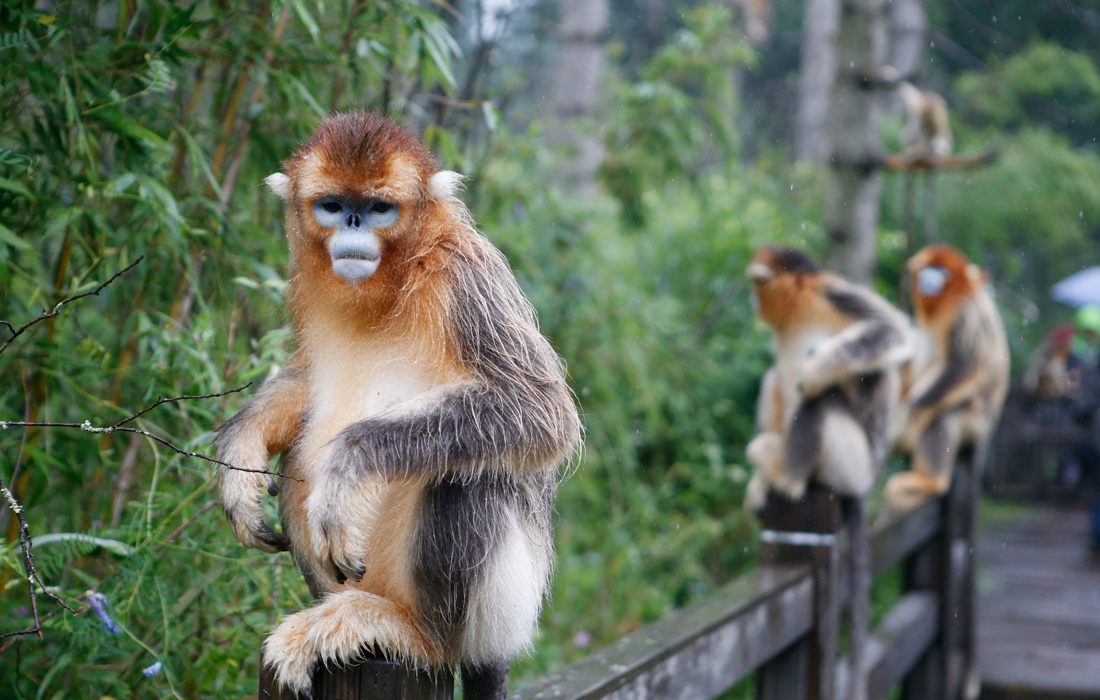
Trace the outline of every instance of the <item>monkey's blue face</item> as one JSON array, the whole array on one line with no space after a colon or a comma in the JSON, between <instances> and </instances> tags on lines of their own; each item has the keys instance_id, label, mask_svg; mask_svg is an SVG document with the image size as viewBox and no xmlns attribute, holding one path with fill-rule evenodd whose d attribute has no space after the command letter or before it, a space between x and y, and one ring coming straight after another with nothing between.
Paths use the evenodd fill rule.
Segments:
<instances>
[{"instance_id":1,"label":"monkey's blue face","mask_svg":"<svg viewBox=\"0 0 1100 700\"><path fill-rule=\"evenodd\" d=\"M917 274L917 286L921 294L925 296L937 296L942 292L946 284L950 274L948 270L942 267L934 266L929 266L921 269Z\"/></svg>"},{"instance_id":2,"label":"monkey's blue face","mask_svg":"<svg viewBox=\"0 0 1100 700\"><path fill-rule=\"evenodd\" d=\"M327 242L334 272L343 279L352 283L367 279L375 273L381 261L382 249L378 231L393 226L398 219L399 209L397 204L376 198L358 199L338 196L319 197L313 204L312 213L318 225L333 231Z\"/></svg>"}]
</instances>

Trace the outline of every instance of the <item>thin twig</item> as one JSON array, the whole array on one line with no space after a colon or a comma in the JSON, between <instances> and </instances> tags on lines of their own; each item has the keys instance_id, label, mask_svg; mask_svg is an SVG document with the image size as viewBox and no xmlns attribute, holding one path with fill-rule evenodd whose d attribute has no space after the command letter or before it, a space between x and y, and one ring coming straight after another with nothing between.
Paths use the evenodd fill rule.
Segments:
<instances>
[{"instance_id":1,"label":"thin twig","mask_svg":"<svg viewBox=\"0 0 1100 700\"><path fill-rule=\"evenodd\" d=\"M11 336L0 347L0 355L23 333L32 327L44 321L57 316L64 307L73 302L89 296L98 296L101 291L120 277L130 271L143 261L145 255L141 255L133 262L93 289L67 297L58 302L53 308L48 310L44 309L39 316L17 328L7 320L0 320L0 324L6 326Z\"/></svg>"},{"instance_id":2,"label":"thin twig","mask_svg":"<svg viewBox=\"0 0 1100 700\"><path fill-rule=\"evenodd\" d=\"M252 382L229 390L201 395L187 395L162 397L135 413L107 426L95 426L88 419L80 423L49 421L20 421L0 420L0 429L15 427L63 428L78 429L92 433L106 434L119 432L140 435L155 441L181 455L199 459L237 471L262 474L287 478L297 481L301 480L283 473L260 469L250 469L236 466L206 455L178 447L166 438L139 428L126 427L126 424L135 420L161 405L183 401L216 398L243 391L251 386Z\"/></svg>"},{"instance_id":3,"label":"thin twig","mask_svg":"<svg viewBox=\"0 0 1100 700\"><path fill-rule=\"evenodd\" d=\"M38 590L73 615L77 614L76 610L47 588L41 579L34 564L33 553L33 541L28 524L24 516L22 506L9 489L2 476L0 476L0 493L9 508L19 521L19 542L23 557L23 564L27 579L32 608L33 626L25 630L19 630L0 634L0 640L12 637L37 635L39 638L43 638L38 602Z\"/></svg>"},{"instance_id":4,"label":"thin twig","mask_svg":"<svg viewBox=\"0 0 1100 700\"><path fill-rule=\"evenodd\" d=\"M153 403L134 414L114 424L116 428L125 424L133 421L163 404L189 400L197 400L222 397L231 394L238 393L252 386L253 382L249 382L244 385L228 390L221 392L199 395L183 395L171 397L160 397Z\"/></svg>"}]
</instances>

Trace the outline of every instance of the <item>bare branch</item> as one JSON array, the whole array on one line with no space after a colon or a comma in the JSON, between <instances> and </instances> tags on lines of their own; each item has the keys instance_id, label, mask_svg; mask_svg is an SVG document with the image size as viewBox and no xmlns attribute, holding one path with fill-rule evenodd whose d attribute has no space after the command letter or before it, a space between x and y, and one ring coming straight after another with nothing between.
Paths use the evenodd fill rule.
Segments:
<instances>
[{"instance_id":1,"label":"bare branch","mask_svg":"<svg viewBox=\"0 0 1100 700\"><path fill-rule=\"evenodd\" d=\"M133 262L91 290L67 297L56 303L53 308L48 310L44 309L39 316L17 328L10 321L0 320L0 325L6 326L10 336L0 347L0 355L21 335L32 327L44 321L57 316L64 307L73 302L89 296L98 296L101 291L120 277L133 269L145 259L143 254Z\"/></svg>"},{"instance_id":2,"label":"bare branch","mask_svg":"<svg viewBox=\"0 0 1100 700\"><path fill-rule=\"evenodd\" d=\"M58 596L47 589L36 569L33 558L33 541L28 523L25 518L22 506L8 487L2 476L0 476L0 492L6 504L19 521L19 541L23 559L23 565L27 578L32 611L33 625L26 629L0 634L0 640L12 637L37 635L39 639L43 637L38 602L39 590L49 598L73 615L78 613Z\"/></svg>"},{"instance_id":3,"label":"bare branch","mask_svg":"<svg viewBox=\"0 0 1100 700\"><path fill-rule=\"evenodd\" d=\"M221 392L199 395L185 395L170 397L160 397L153 403L134 414L114 424L113 427L117 428L135 420L163 404L191 400L196 400L222 397L231 394L238 393L252 386L253 382L249 382L244 385Z\"/></svg>"}]
</instances>

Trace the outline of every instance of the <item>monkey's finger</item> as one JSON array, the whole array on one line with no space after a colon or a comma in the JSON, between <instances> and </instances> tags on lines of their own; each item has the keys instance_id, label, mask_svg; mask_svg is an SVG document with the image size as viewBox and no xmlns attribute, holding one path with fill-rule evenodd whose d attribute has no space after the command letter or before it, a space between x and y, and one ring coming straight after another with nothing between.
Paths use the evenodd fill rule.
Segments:
<instances>
[{"instance_id":1,"label":"monkey's finger","mask_svg":"<svg viewBox=\"0 0 1100 700\"><path fill-rule=\"evenodd\" d=\"M272 549L270 551L280 552L289 550L289 538L283 533L277 532L270 527L265 521L261 520L252 528L252 532L255 538Z\"/></svg>"}]
</instances>

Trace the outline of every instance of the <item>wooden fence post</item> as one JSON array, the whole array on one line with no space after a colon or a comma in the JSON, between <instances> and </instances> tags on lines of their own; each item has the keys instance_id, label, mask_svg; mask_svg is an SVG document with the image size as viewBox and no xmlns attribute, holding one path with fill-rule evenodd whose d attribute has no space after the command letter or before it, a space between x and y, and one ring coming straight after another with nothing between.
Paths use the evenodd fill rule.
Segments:
<instances>
[{"instance_id":1,"label":"wooden fence post","mask_svg":"<svg viewBox=\"0 0 1100 700\"><path fill-rule=\"evenodd\" d=\"M353 666L325 668L319 665L313 674L312 700L453 700L453 676L449 667L432 672L418 671L399 662L369 655L364 661ZM271 670L261 665L258 700L299 700L298 695L280 689L275 682Z\"/></svg>"},{"instance_id":2,"label":"wooden fence post","mask_svg":"<svg viewBox=\"0 0 1100 700\"><path fill-rule=\"evenodd\" d=\"M826 489L811 485L801 502L795 503L771 494L764 510L760 560L763 567L808 563L812 567L815 586L815 624L809 633L758 670L756 678L756 691L758 700L832 700L834 696L839 616L841 604L839 534L844 524L840 498Z\"/></svg>"},{"instance_id":3,"label":"wooden fence post","mask_svg":"<svg viewBox=\"0 0 1100 700\"><path fill-rule=\"evenodd\" d=\"M977 515L980 477L974 453L968 449L960 455L955 468L951 489L943 498L943 513L940 533L905 562L905 585L906 592L921 590L935 592L939 602L939 634L903 683L903 700L933 700L969 697L977 692L976 659L975 606Z\"/></svg>"}]
</instances>

